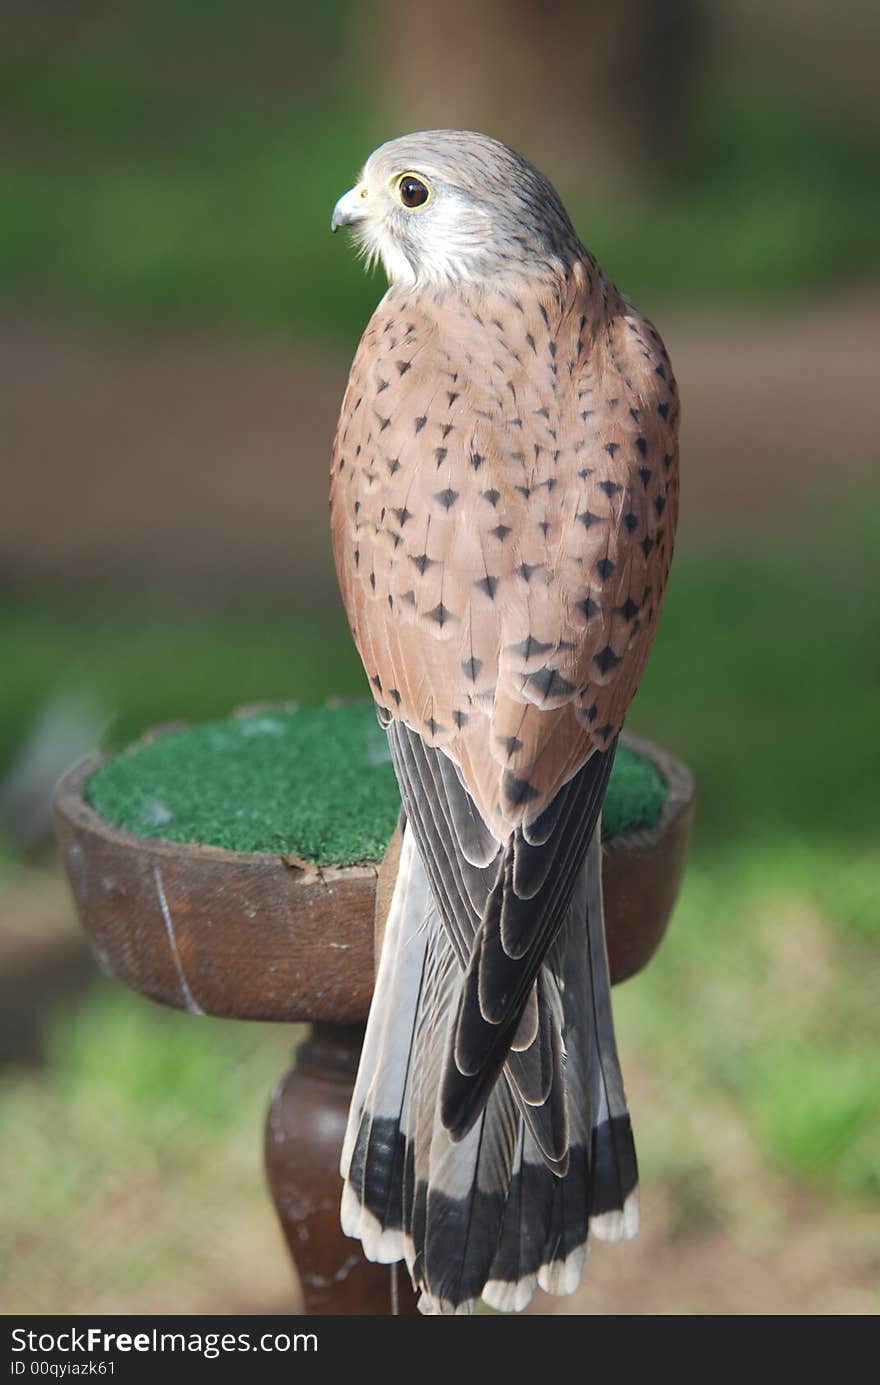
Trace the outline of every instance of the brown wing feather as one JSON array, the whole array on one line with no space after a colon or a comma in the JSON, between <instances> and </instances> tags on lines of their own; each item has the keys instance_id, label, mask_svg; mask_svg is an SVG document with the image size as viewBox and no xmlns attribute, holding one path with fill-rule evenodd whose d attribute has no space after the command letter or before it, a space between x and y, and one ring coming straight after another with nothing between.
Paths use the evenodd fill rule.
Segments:
<instances>
[{"instance_id":1,"label":"brown wing feather","mask_svg":"<svg viewBox=\"0 0 880 1385\"><path fill-rule=\"evenodd\" d=\"M419 297L392 288L375 311L354 361L334 447L331 492L334 549L343 601L378 704L453 757L481 814L499 841L538 816L596 749L605 750L618 732L647 658L665 590L677 513L677 392L667 354L654 328L586 261L544 296Z\"/></svg>"}]
</instances>

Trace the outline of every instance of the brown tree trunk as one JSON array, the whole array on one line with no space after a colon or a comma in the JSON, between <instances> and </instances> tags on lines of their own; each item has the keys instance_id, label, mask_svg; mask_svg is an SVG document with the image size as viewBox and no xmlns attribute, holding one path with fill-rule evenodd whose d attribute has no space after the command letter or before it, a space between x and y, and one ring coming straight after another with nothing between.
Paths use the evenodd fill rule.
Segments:
<instances>
[{"instance_id":1,"label":"brown tree trunk","mask_svg":"<svg viewBox=\"0 0 880 1385\"><path fill-rule=\"evenodd\" d=\"M701 29L695 0L544 0L444 0L386 0L370 9L370 47L379 99L393 110L399 133L420 128L474 128L496 136L526 154L565 189L590 179L610 180L640 170L661 173L677 162Z\"/></svg>"}]
</instances>

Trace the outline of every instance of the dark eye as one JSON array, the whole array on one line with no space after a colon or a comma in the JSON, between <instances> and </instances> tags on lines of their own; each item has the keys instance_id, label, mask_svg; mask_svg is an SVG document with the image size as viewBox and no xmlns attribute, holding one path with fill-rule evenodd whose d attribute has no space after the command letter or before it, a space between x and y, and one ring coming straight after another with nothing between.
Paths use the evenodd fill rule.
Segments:
<instances>
[{"instance_id":1,"label":"dark eye","mask_svg":"<svg viewBox=\"0 0 880 1385\"><path fill-rule=\"evenodd\" d=\"M398 190L401 202L406 207L411 209L421 206L427 201L430 194L428 186L419 178L411 174L404 174L399 181Z\"/></svg>"}]
</instances>

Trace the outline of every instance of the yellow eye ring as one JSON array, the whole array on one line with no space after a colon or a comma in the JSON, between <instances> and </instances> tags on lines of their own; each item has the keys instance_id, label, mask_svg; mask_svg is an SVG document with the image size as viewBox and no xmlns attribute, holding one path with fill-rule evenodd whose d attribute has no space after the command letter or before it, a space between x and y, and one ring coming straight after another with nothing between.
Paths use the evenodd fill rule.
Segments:
<instances>
[{"instance_id":1,"label":"yellow eye ring","mask_svg":"<svg viewBox=\"0 0 880 1385\"><path fill-rule=\"evenodd\" d=\"M431 198L431 189L428 183L420 176L411 172L405 172L397 178L395 188L396 194L402 206L409 210L416 210L426 205Z\"/></svg>"}]
</instances>

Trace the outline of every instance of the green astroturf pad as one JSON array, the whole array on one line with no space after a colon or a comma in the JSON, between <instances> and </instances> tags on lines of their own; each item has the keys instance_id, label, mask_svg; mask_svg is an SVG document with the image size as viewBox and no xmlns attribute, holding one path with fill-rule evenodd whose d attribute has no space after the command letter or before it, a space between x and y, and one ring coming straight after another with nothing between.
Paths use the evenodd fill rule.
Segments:
<instances>
[{"instance_id":1,"label":"green astroturf pad","mask_svg":"<svg viewBox=\"0 0 880 1385\"><path fill-rule=\"evenodd\" d=\"M397 819L399 798L384 731L378 725L372 705L366 702L329 708L303 707L220 720L164 735L115 757L86 780L85 799L105 820L142 836L212 845L233 850L290 853L324 866L380 860ZM604 803L604 836L613 836L625 828L655 824L666 797L666 782L651 760L620 747Z\"/></svg>"}]
</instances>

